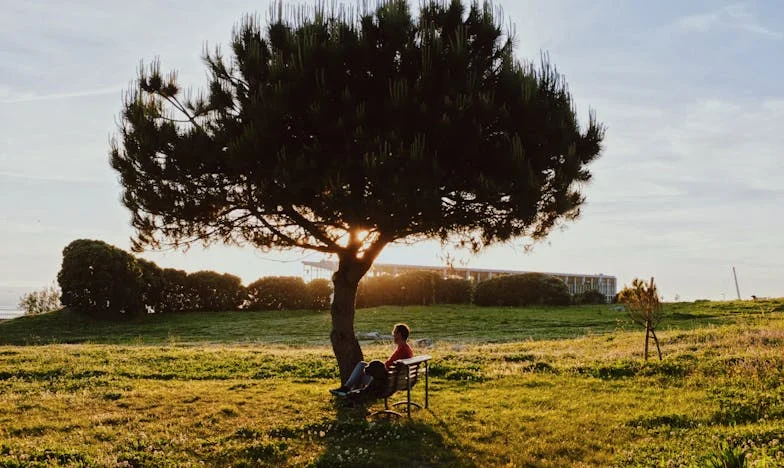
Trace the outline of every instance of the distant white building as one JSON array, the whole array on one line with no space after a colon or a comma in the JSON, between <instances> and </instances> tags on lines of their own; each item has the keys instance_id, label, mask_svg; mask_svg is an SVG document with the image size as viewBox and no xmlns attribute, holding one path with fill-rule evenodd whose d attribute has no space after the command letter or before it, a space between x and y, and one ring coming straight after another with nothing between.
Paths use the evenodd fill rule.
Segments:
<instances>
[{"instance_id":1,"label":"distant white building","mask_svg":"<svg viewBox=\"0 0 784 468\"><path fill-rule=\"evenodd\" d=\"M451 267L375 263L367 274L371 276L386 274L394 275L412 271L430 271L441 272L444 277L457 277L471 280L475 283L499 276L514 274L531 273L526 271ZM608 302L612 301L617 292L617 282L615 277L602 274L587 274L539 272L559 278L566 284L570 294L576 294L594 289L604 294ZM339 266L337 261L302 261L306 279L323 278L329 279Z\"/></svg>"}]
</instances>

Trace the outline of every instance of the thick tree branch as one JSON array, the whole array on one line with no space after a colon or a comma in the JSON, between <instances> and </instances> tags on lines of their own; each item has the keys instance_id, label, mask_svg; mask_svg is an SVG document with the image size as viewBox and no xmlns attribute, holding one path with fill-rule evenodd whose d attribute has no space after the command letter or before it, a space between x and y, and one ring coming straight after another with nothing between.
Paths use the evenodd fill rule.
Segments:
<instances>
[{"instance_id":1,"label":"thick tree branch","mask_svg":"<svg viewBox=\"0 0 784 468\"><path fill-rule=\"evenodd\" d=\"M306 218L292 206L289 206L284 209L284 214L297 224L307 231L308 233L331 249L332 252L338 252L343 249L338 245L321 229L314 223Z\"/></svg>"},{"instance_id":2,"label":"thick tree branch","mask_svg":"<svg viewBox=\"0 0 784 468\"><path fill-rule=\"evenodd\" d=\"M313 250L324 253L335 253L336 251L329 247L310 244L301 242L293 238L279 229L265 218L263 214L256 214L255 218L260 222L284 243L288 246L306 249L309 250Z\"/></svg>"},{"instance_id":3,"label":"thick tree branch","mask_svg":"<svg viewBox=\"0 0 784 468\"><path fill-rule=\"evenodd\" d=\"M361 260L361 262L366 271L371 267L373 263L386 245L388 245L393 239L386 237L383 233L379 233L379 237L364 251Z\"/></svg>"}]
</instances>

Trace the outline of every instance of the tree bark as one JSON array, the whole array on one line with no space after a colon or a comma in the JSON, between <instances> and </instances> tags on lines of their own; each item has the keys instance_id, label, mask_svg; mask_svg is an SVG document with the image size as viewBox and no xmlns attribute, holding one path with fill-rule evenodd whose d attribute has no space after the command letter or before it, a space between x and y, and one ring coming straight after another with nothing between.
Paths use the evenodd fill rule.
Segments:
<instances>
[{"instance_id":1,"label":"tree bark","mask_svg":"<svg viewBox=\"0 0 784 468\"><path fill-rule=\"evenodd\" d=\"M330 337L333 351L337 359L342 383L347 380L356 364L363 360L363 354L354 330L355 305L358 283L367 270L361 262L347 256L340 259L338 270L332 276L334 292L331 308L332 326Z\"/></svg>"}]
</instances>

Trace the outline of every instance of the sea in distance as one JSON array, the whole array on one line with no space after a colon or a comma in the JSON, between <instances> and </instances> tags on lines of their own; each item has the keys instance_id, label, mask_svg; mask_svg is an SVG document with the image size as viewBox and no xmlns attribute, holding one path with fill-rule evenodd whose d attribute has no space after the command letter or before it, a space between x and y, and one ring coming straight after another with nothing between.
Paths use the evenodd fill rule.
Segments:
<instances>
[{"instance_id":1,"label":"sea in distance","mask_svg":"<svg viewBox=\"0 0 784 468\"><path fill-rule=\"evenodd\" d=\"M16 310L15 308L8 308L0 307L0 320L6 320L15 318L24 315L24 312L20 310Z\"/></svg>"}]
</instances>

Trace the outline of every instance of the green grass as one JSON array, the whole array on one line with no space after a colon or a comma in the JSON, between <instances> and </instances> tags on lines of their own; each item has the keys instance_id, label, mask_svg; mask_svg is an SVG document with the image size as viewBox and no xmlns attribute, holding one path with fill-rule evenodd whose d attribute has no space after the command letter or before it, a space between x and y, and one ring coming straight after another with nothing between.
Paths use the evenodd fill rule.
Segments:
<instances>
[{"instance_id":1,"label":"green grass","mask_svg":"<svg viewBox=\"0 0 784 468\"><path fill-rule=\"evenodd\" d=\"M641 361L643 332L623 321L623 315L607 306L555 309L405 308L389 307L359 311L356 329L386 331L397 319L411 322L415 337L433 338L436 343L425 351L432 355L430 410L416 411L410 421L368 420L365 406L349 408L336 403L326 391L337 384L337 368L325 338L329 314L306 312L263 314L207 314L155 318L148 321L110 325L81 321L97 330L80 329L78 318L61 313L0 323L0 340L7 343L41 342L58 344L0 346L0 466L200 466L371 466L705 466L713 460L743 452L750 467L784 465L784 429L784 300L765 303L706 303L669 305L660 334L665 360ZM369 343L363 347L368 358L382 358L390 352L389 343ZM421 400L423 386L416 386L413 395Z\"/></svg>"},{"instance_id":2,"label":"green grass","mask_svg":"<svg viewBox=\"0 0 784 468\"><path fill-rule=\"evenodd\" d=\"M54 313L20 318L0 323L0 344L14 345L68 343L137 344L218 343L278 344L311 346L328 345L330 314L324 311L246 312L195 313L152 316L118 323L93 320L67 310ZM359 332L377 331L389 335L396 320L411 324L417 338L466 343L509 342L529 340L572 338L589 334L602 334L637 328L624 313L612 305L556 307L506 308L443 305L428 307L403 307L389 306L358 310L354 328ZM759 314L765 311L761 303L679 303L666 305L667 316L660 329L688 329L699 326L735 323L743 314ZM784 307L772 301L773 309Z\"/></svg>"}]
</instances>

